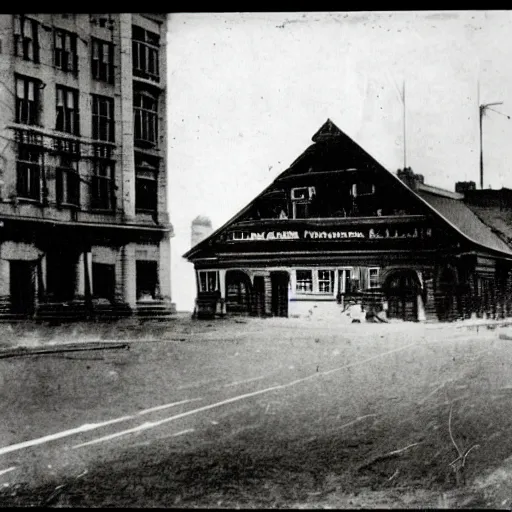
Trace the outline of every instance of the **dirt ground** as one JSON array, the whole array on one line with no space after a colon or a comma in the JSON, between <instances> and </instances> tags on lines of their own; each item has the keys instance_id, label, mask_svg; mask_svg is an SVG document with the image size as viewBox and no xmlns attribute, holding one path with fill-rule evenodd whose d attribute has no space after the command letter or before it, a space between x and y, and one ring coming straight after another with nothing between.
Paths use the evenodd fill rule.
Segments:
<instances>
[{"instance_id":1,"label":"dirt ground","mask_svg":"<svg viewBox=\"0 0 512 512\"><path fill-rule=\"evenodd\" d=\"M81 507L113 506L117 507L324 508L510 508L512 499L512 445L510 412L512 404L512 341L500 338L501 328L445 326L355 324L335 326L299 319L240 319L193 322L184 314L173 323L62 326L49 329L38 325L0 326L2 346L57 344L71 341L138 339L137 352L143 355L150 347L160 358L171 349L190 364L190 379L250 379L266 372L280 384L292 381L297 384L213 414L193 425L198 432L194 438L170 443L164 434L119 447L111 457L79 477L61 478L36 489L26 487L21 481L5 489L0 497L1 506L38 505ZM378 354L389 352L385 359Z\"/></svg>"}]
</instances>

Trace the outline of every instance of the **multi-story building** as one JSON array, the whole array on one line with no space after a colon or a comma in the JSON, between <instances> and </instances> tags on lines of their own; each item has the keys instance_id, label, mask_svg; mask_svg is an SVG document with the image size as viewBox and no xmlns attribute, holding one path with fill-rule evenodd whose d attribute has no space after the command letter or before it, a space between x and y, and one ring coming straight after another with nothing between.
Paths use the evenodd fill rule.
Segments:
<instances>
[{"instance_id":1,"label":"multi-story building","mask_svg":"<svg viewBox=\"0 0 512 512\"><path fill-rule=\"evenodd\" d=\"M4 314L47 316L72 311L73 315L137 313L159 310L172 313L170 291L170 240L173 230L168 218L166 161L167 142L166 127L166 14L17 14L0 16L0 297Z\"/></svg>"}]
</instances>

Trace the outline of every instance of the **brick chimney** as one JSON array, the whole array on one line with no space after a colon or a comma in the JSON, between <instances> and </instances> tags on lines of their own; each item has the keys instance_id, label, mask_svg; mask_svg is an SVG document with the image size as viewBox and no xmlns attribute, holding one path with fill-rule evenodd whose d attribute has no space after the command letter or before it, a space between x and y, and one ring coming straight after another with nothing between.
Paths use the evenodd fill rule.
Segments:
<instances>
[{"instance_id":1,"label":"brick chimney","mask_svg":"<svg viewBox=\"0 0 512 512\"><path fill-rule=\"evenodd\" d=\"M476 190L476 183L473 181L466 181L462 182L456 182L455 185L455 192L464 194L465 192L470 191Z\"/></svg>"},{"instance_id":2,"label":"brick chimney","mask_svg":"<svg viewBox=\"0 0 512 512\"><path fill-rule=\"evenodd\" d=\"M407 186L413 190L416 190L418 183L424 184L424 176L420 174L415 174L410 167L405 167L407 168L397 170L397 174L398 178L404 182Z\"/></svg>"}]
</instances>

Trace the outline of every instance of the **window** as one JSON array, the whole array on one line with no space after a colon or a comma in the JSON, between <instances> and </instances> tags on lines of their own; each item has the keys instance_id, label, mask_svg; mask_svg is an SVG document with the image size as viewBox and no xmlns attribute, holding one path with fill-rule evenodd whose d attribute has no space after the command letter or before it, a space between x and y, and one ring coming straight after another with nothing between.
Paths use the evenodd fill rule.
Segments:
<instances>
[{"instance_id":1,"label":"window","mask_svg":"<svg viewBox=\"0 0 512 512\"><path fill-rule=\"evenodd\" d=\"M97 209L111 210L115 207L114 184L114 179L115 175L114 170L114 162L106 159L96 159L94 162L94 172L92 180L91 199L91 204L92 208Z\"/></svg>"},{"instance_id":2,"label":"window","mask_svg":"<svg viewBox=\"0 0 512 512\"><path fill-rule=\"evenodd\" d=\"M78 71L77 37L76 35L61 29L55 29L54 36L54 63L56 68L66 71L77 73Z\"/></svg>"},{"instance_id":3,"label":"window","mask_svg":"<svg viewBox=\"0 0 512 512\"><path fill-rule=\"evenodd\" d=\"M94 79L106 82L112 84L114 83L114 44L106 42L93 38L92 40L91 67L91 71Z\"/></svg>"},{"instance_id":4,"label":"window","mask_svg":"<svg viewBox=\"0 0 512 512\"><path fill-rule=\"evenodd\" d=\"M368 271L368 288L378 288L379 286L379 268L369 268Z\"/></svg>"},{"instance_id":5,"label":"window","mask_svg":"<svg viewBox=\"0 0 512 512\"><path fill-rule=\"evenodd\" d=\"M352 186L352 196L355 197L365 196L369 195L373 195L375 192L375 185L372 183L359 182L361 183L354 183Z\"/></svg>"},{"instance_id":6,"label":"window","mask_svg":"<svg viewBox=\"0 0 512 512\"><path fill-rule=\"evenodd\" d=\"M40 182L43 166L43 152L30 146L20 145L18 150L17 161L17 195L23 198L27 198L39 201L41 188Z\"/></svg>"},{"instance_id":7,"label":"window","mask_svg":"<svg viewBox=\"0 0 512 512\"><path fill-rule=\"evenodd\" d=\"M31 125L37 125L39 121L39 112L41 103L40 98L40 82L33 79L16 76L16 122L19 123Z\"/></svg>"},{"instance_id":8,"label":"window","mask_svg":"<svg viewBox=\"0 0 512 512\"><path fill-rule=\"evenodd\" d=\"M78 90L60 86L56 86L57 98L56 108L57 112L56 125L56 130L65 132L76 135L79 135L79 119L78 96Z\"/></svg>"},{"instance_id":9,"label":"window","mask_svg":"<svg viewBox=\"0 0 512 512\"><path fill-rule=\"evenodd\" d=\"M318 291L321 293L333 293L334 289L334 270L318 270Z\"/></svg>"},{"instance_id":10,"label":"window","mask_svg":"<svg viewBox=\"0 0 512 512\"><path fill-rule=\"evenodd\" d=\"M157 212L157 185L158 181L157 174L157 162L149 162L146 160L141 160L136 157L136 172L135 195L135 207L136 211L144 211Z\"/></svg>"},{"instance_id":11,"label":"window","mask_svg":"<svg viewBox=\"0 0 512 512\"><path fill-rule=\"evenodd\" d=\"M147 300L156 299L158 294L158 266L156 261L136 260L136 290L137 300Z\"/></svg>"},{"instance_id":12,"label":"window","mask_svg":"<svg viewBox=\"0 0 512 512\"><path fill-rule=\"evenodd\" d=\"M313 287L312 270L296 270L296 292L313 292Z\"/></svg>"},{"instance_id":13,"label":"window","mask_svg":"<svg viewBox=\"0 0 512 512\"><path fill-rule=\"evenodd\" d=\"M92 138L99 140L113 142L114 140L114 99L103 96L92 95Z\"/></svg>"},{"instance_id":14,"label":"window","mask_svg":"<svg viewBox=\"0 0 512 512\"><path fill-rule=\"evenodd\" d=\"M133 70L134 76L145 78L155 81L159 81L159 50L160 38L158 34L146 30L133 24L132 29L132 48Z\"/></svg>"},{"instance_id":15,"label":"window","mask_svg":"<svg viewBox=\"0 0 512 512\"><path fill-rule=\"evenodd\" d=\"M352 292L352 274L351 269L340 269L338 272L338 293L348 293Z\"/></svg>"},{"instance_id":16,"label":"window","mask_svg":"<svg viewBox=\"0 0 512 512\"><path fill-rule=\"evenodd\" d=\"M56 191L57 203L61 205L70 205L79 206L80 202L80 179L78 167L78 160L73 159L63 155L61 158L60 165L57 169L56 178Z\"/></svg>"},{"instance_id":17,"label":"window","mask_svg":"<svg viewBox=\"0 0 512 512\"><path fill-rule=\"evenodd\" d=\"M309 207L313 198L315 197L316 193L315 187L299 187L297 188L292 188L291 190L292 210L294 219L301 218L307 218L309 215Z\"/></svg>"},{"instance_id":18,"label":"window","mask_svg":"<svg viewBox=\"0 0 512 512\"><path fill-rule=\"evenodd\" d=\"M140 92L134 93L134 136L136 145L153 146L157 144L158 126L157 108L158 102L156 98L146 93Z\"/></svg>"},{"instance_id":19,"label":"window","mask_svg":"<svg viewBox=\"0 0 512 512\"><path fill-rule=\"evenodd\" d=\"M213 292L218 290L218 271L199 271L199 284L200 292Z\"/></svg>"},{"instance_id":20,"label":"window","mask_svg":"<svg viewBox=\"0 0 512 512\"><path fill-rule=\"evenodd\" d=\"M112 29L113 27L113 20L110 15L111 14L104 15L106 14L91 14L89 15L90 23L96 25L97 25L102 28L107 28Z\"/></svg>"},{"instance_id":21,"label":"window","mask_svg":"<svg viewBox=\"0 0 512 512\"><path fill-rule=\"evenodd\" d=\"M39 52L38 29L38 21L28 18L22 14L14 15L14 41L15 55L29 61L39 63Z\"/></svg>"}]
</instances>

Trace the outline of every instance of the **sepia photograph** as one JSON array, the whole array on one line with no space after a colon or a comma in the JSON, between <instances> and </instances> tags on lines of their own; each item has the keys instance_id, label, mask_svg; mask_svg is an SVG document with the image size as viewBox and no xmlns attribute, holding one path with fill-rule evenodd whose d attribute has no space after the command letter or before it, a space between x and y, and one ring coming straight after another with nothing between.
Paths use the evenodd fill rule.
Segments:
<instances>
[{"instance_id":1,"label":"sepia photograph","mask_svg":"<svg viewBox=\"0 0 512 512\"><path fill-rule=\"evenodd\" d=\"M512 509L512 373L512 10L484 10L437 10L0 14L0 480L0 507L112 508L415 509Z\"/></svg>"}]
</instances>

